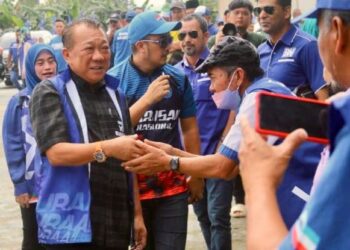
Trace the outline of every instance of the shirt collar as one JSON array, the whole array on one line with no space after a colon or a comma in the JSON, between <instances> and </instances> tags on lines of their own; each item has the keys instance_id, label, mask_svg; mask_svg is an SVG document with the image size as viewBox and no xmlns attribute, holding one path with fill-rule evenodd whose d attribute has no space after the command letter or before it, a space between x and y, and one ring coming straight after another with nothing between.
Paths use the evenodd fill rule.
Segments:
<instances>
[{"instance_id":1,"label":"shirt collar","mask_svg":"<svg viewBox=\"0 0 350 250\"><path fill-rule=\"evenodd\" d=\"M79 89L83 89L89 91L94 92L104 87L105 86L105 82L104 79L100 82L96 84L92 84L94 85L88 83L83 79L80 77L70 69L70 74L72 79L76 85Z\"/></svg>"},{"instance_id":2,"label":"shirt collar","mask_svg":"<svg viewBox=\"0 0 350 250\"><path fill-rule=\"evenodd\" d=\"M290 28L282 37L279 41L283 42L285 45L290 46L291 46L298 31L298 30L295 25L291 24ZM272 47L273 47L273 45L270 40L268 40L268 44Z\"/></svg>"},{"instance_id":3,"label":"shirt collar","mask_svg":"<svg viewBox=\"0 0 350 250\"><path fill-rule=\"evenodd\" d=\"M154 70L153 71L152 73L148 74L142 71L137 66L133 61L133 56L131 55L129 59L129 63L131 67L135 69L138 73L140 75L146 77L152 76L158 73L161 74L162 72L162 70L164 65L161 67Z\"/></svg>"},{"instance_id":4,"label":"shirt collar","mask_svg":"<svg viewBox=\"0 0 350 250\"><path fill-rule=\"evenodd\" d=\"M205 48L201 53L198 60L195 65L196 68L203 63L208 56L210 52L208 48L209 47L205 47ZM183 61L183 66L190 68L192 68L189 64L187 60L185 55L184 54Z\"/></svg>"}]
</instances>

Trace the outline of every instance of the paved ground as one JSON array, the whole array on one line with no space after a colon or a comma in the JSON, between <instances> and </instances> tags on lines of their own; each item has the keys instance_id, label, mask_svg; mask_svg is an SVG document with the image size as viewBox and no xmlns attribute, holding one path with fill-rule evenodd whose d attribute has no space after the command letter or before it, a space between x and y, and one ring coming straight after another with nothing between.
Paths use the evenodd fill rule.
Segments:
<instances>
[{"instance_id":1,"label":"paved ground","mask_svg":"<svg viewBox=\"0 0 350 250\"><path fill-rule=\"evenodd\" d=\"M16 250L20 249L20 244L22 235L21 232L21 222L19 208L14 200L13 193L13 187L10 179L4 157L2 146L2 139L1 137L0 150L0 250ZM187 245L186 250L197 250L206 249L205 244L196 219L194 215L191 206L188 227ZM232 219L232 229L233 249L237 250L241 250L245 249L245 219ZM3 83L0 83L0 128L2 127L3 115L7 102L12 95L16 93L16 90L12 88L6 88Z\"/></svg>"}]
</instances>

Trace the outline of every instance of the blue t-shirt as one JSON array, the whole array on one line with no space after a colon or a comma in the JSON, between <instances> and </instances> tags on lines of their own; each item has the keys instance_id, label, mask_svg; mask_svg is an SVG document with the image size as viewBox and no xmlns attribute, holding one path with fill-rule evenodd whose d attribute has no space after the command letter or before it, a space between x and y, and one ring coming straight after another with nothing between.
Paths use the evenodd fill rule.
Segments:
<instances>
[{"instance_id":1,"label":"blue t-shirt","mask_svg":"<svg viewBox=\"0 0 350 250\"><path fill-rule=\"evenodd\" d=\"M154 71L151 75L147 75L142 72L133 65L130 59L121 64L115 66L108 71L108 74L117 78L120 82L120 89L125 93L129 106L132 106L139 98L143 96L152 82L162 74L171 75L170 82L171 90L169 94L159 102L153 105L144 115L137 125L136 131L143 134L145 138L165 142L177 147L181 147L180 136L178 125L178 118L185 118L194 117L196 114L196 110L191 87L186 77L181 71L170 65L166 65Z\"/></svg>"},{"instance_id":2,"label":"blue t-shirt","mask_svg":"<svg viewBox=\"0 0 350 250\"><path fill-rule=\"evenodd\" d=\"M206 73L197 73L193 67L189 65L185 57L184 59L175 66L177 68L183 71L189 80L192 87L194 98L196 104L197 112L196 116L198 124L201 142L201 154L204 155L211 154L215 153L218 144L220 140L228 119L230 111L226 110L218 109L215 104L212 98L212 94L209 89L211 83L210 79ZM202 53L196 65L199 66L206 58L209 54L209 50L205 49Z\"/></svg>"},{"instance_id":3,"label":"blue t-shirt","mask_svg":"<svg viewBox=\"0 0 350 250\"><path fill-rule=\"evenodd\" d=\"M179 122L180 118L186 118L195 117L196 113L196 109L191 87L186 76L181 71L170 65L165 65L160 68L155 70L152 74L146 75L133 65L131 59L129 59L109 70L108 74L116 77L120 83L119 87L125 93L129 106L131 106L144 95L151 83L157 78L163 74L170 75L170 84L171 90L168 95L158 102L152 105L144 114L137 124L135 129L136 133L143 135L144 138L167 143L177 148L182 148L180 133ZM140 198L143 200L170 196L178 194L186 191L186 179L184 175L173 171L164 171L151 176L138 175Z\"/></svg>"},{"instance_id":4,"label":"blue t-shirt","mask_svg":"<svg viewBox=\"0 0 350 250\"><path fill-rule=\"evenodd\" d=\"M51 45L54 50L56 59L58 63L58 71L59 73L67 69L67 64L63 57L62 53L63 45L62 40L62 36L58 36L57 34L50 42L49 45Z\"/></svg>"},{"instance_id":5,"label":"blue t-shirt","mask_svg":"<svg viewBox=\"0 0 350 250\"><path fill-rule=\"evenodd\" d=\"M128 58L132 53L131 46L128 39L128 26L127 26L118 30L114 35L113 42L111 48L112 54L114 54L114 65L116 65L122 62Z\"/></svg>"},{"instance_id":6,"label":"blue t-shirt","mask_svg":"<svg viewBox=\"0 0 350 250\"><path fill-rule=\"evenodd\" d=\"M259 46L258 50L261 60L260 65L263 69L267 77L283 83L292 90L301 85L309 85L314 92L320 89L325 83L323 76L323 66L319 54L316 39L312 36L291 25L289 31L274 45L267 41Z\"/></svg>"},{"instance_id":7,"label":"blue t-shirt","mask_svg":"<svg viewBox=\"0 0 350 250\"><path fill-rule=\"evenodd\" d=\"M287 250L288 249L317 249L322 250L337 249L349 249L350 243L349 237L350 233L350 215L349 217L350 203L349 195L350 189L350 184L349 180L350 172L349 164L350 160L350 118L349 114L350 106L350 96L348 95L334 102L330 109L329 129L330 143L331 148L330 157L325 170L315 191L305 208L279 249Z\"/></svg>"}]
</instances>

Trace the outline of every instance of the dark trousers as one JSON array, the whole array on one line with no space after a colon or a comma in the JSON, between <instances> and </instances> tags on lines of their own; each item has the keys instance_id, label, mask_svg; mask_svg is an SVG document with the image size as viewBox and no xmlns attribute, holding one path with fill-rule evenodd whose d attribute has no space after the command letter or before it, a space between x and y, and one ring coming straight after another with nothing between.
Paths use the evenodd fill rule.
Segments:
<instances>
[{"instance_id":1,"label":"dark trousers","mask_svg":"<svg viewBox=\"0 0 350 250\"><path fill-rule=\"evenodd\" d=\"M240 175L239 175L233 179L233 195L235 198L235 203L238 204L245 204L245 193L243 187L242 180Z\"/></svg>"},{"instance_id":2,"label":"dark trousers","mask_svg":"<svg viewBox=\"0 0 350 250\"><path fill-rule=\"evenodd\" d=\"M147 230L147 245L145 249L150 250L185 250L187 231L188 207L188 195L186 192L177 195L161 198L159 198L142 201L143 216Z\"/></svg>"},{"instance_id":3,"label":"dark trousers","mask_svg":"<svg viewBox=\"0 0 350 250\"><path fill-rule=\"evenodd\" d=\"M233 185L232 180L228 181L212 178L210 179L206 179L203 199L193 204L194 211L197 216L200 225L208 250L231 250L231 231L230 212L231 206Z\"/></svg>"},{"instance_id":4,"label":"dark trousers","mask_svg":"<svg viewBox=\"0 0 350 250\"><path fill-rule=\"evenodd\" d=\"M36 213L35 211L36 207L36 203L29 204L29 208L22 208L21 206L21 212L23 227L23 233L22 250L41 250L45 249L38 243L38 236L37 234L38 230L36 218Z\"/></svg>"},{"instance_id":5,"label":"dark trousers","mask_svg":"<svg viewBox=\"0 0 350 250\"><path fill-rule=\"evenodd\" d=\"M44 246L46 250L121 250L118 248L110 248L97 246L91 243L84 243L80 244L56 244L52 245L46 244L42 245ZM125 250L127 250L126 248Z\"/></svg>"}]
</instances>

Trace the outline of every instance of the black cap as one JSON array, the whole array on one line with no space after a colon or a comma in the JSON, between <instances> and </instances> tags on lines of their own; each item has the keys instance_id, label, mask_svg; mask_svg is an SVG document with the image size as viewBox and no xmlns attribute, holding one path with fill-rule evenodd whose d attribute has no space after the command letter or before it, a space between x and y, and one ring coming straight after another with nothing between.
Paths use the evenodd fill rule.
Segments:
<instances>
[{"instance_id":1,"label":"black cap","mask_svg":"<svg viewBox=\"0 0 350 250\"><path fill-rule=\"evenodd\" d=\"M197 0L190 0L186 2L185 1L185 5L186 9L197 8L199 5L199 1Z\"/></svg>"},{"instance_id":2,"label":"black cap","mask_svg":"<svg viewBox=\"0 0 350 250\"><path fill-rule=\"evenodd\" d=\"M119 13L112 13L109 17L109 21L117 21L121 19L121 17Z\"/></svg>"},{"instance_id":3,"label":"black cap","mask_svg":"<svg viewBox=\"0 0 350 250\"><path fill-rule=\"evenodd\" d=\"M207 71L209 67L218 66L236 66L244 68L260 68L260 62L259 55L256 49L253 44L248 41L238 37L230 36L225 36L222 41L215 46L211 51L209 55L205 61L196 69L197 72L202 73Z\"/></svg>"}]
</instances>

